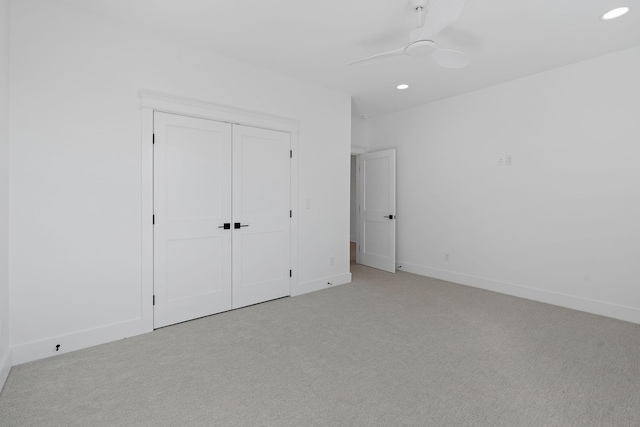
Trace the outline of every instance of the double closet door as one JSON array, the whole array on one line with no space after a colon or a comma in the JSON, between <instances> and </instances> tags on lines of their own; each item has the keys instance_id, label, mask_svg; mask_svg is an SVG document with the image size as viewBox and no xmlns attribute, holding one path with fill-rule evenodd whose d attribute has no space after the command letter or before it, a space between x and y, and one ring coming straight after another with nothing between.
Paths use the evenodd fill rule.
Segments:
<instances>
[{"instance_id":1,"label":"double closet door","mask_svg":"<svg viewBox=\"0 0 640 427\"><path fill-rule=\"evenodd\" d=\"M289 295L290 291L290 134L197 118L154 112L154 328L161 327Z\"/></svg>"}]
</instances>

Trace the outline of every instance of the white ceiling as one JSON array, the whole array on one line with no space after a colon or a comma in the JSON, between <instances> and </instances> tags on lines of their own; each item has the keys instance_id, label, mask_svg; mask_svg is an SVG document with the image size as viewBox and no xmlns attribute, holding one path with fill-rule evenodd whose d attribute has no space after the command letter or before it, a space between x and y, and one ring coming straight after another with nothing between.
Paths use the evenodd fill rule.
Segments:
<instances>
[{"instance_id":1,"label":"white ceiling","mask_svg":"<svg viewBox=\"0 0 640 427\"><path fill-rule=\"evenodd\" d=\"M358 114L373 116L396 111L630 47L640 45L640 2L634 0L468 0L460 18L435 39L440 47L464 50L471 58L471 64L464 69L442 69L427 58L397 57L370 65L350 66L345 64L360 58L400 47L407 43L409 33L416 25L416 16L408 0L208 0L58 0L68 5L211 50L219 54L256 65L351 95ZM617 20L605 22L599 19L604 12L622 5L631 6L632 12ZM395 89L398 83L408 83L411 87L403 92Z\"/></svg>"}]
</instances>

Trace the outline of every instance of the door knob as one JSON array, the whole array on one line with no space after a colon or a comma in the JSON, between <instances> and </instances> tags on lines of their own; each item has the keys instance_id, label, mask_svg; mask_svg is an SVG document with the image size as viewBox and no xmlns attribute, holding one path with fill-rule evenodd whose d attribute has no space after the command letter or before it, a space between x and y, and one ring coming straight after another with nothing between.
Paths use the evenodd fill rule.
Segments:
<instances>
[{"instance_id":1,"label":"door knob","mask_svg":"<svg viewBox=\"0 0 640 427\"><path fill-rule=\"evenodd\" d=\"M242 227L247 227L250 225L246 224L242 224L237 222L235 223L234 224L234 228L237 229L241 228Z\"/></svg>"},{"instance_id":2,"label":"door knob","mask_svg":"<svg viewBox=\"0 0 640 427\"><path fill-rule=\"evenodd\" d=\"M384 218L393 219L395 219L395 215L385 215Z\"/></svg>"},{"instance_id":3,"label":"door knob","mask_svg":"<svg viewBox=\"0 0 640 427\"><path fill-rule=\"evenodd\" d=\"M224 223L224 224L218 227L219 228L225 229L226 230L231 228L231 224L229 223Z\"/></svg>"}]
</instances>

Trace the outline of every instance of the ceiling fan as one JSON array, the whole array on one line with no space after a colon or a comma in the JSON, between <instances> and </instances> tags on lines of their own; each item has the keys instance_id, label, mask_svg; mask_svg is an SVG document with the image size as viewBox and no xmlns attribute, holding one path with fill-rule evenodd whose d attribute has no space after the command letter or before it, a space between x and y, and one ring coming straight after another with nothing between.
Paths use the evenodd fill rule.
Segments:
<instances>
[{"instance_id":1,"label":"ceiling fan","mask_svg":"<svg viewBox=\"0 0 640 427\"><path fill-rule=\"evenodd\" d=\"M465 0L430 0L432 4L428 10L423 23L422 14L428 0L410 0L418 15L418 27L411 32L409 44L398 49L364 58L353 62L347 65L372 63L385 58L404 55L415 57L431 56L438 65L447 68L462 68L470 62L469 58L464 52L437 47L434 38L443 30L454 22L460 15L464 6Z\"/></svg>"}]
</instances>

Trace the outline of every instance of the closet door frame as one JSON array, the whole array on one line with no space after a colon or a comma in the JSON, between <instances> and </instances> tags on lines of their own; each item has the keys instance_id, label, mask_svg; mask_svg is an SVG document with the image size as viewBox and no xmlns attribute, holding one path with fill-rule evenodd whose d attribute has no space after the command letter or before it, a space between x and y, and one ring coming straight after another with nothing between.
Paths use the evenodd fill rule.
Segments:
<instances>
[{"instance_id":1,"label":"closet door frame","mask_svg":"<svg viewBox=\"0 0 640 427\"><path fill-rule=\"evenodd\" d=\"M153 304L154 286L153 273L154 269L153 258L154 245L153 240L153 182L153 119L154 111L206 119L285 132L291 134L291 148L292 152L291 169L290 208L293 212L291 220L290 247L290 263L292 271L290 288L295 289L298 281L297 236L298 223L297 219L298 165L297 158L300 121L268 114L147 90L142 90L138 93L141 100L141 254L141 319L143 332L153 332Z\"/></svg>"}]
</instances>

